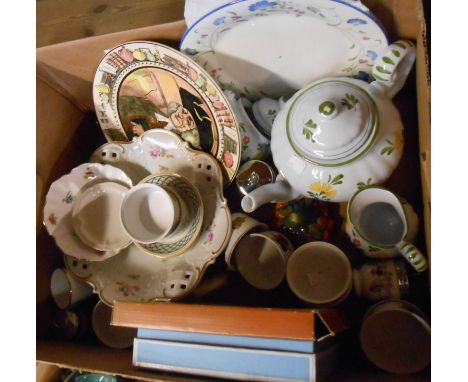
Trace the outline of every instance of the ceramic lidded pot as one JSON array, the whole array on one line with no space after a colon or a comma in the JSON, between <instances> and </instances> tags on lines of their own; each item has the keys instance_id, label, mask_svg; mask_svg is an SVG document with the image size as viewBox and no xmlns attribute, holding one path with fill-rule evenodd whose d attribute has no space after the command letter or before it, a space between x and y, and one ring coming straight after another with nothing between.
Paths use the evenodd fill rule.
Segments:
<instances>
[{"instance_id":1,"label":"ceramic lidded pot","mask_svg":"<svg viewBox=\"0 0 468 382\"><path fill-rule=\"evenodd\" d=\"M356 190L364 185L381 183L389 177L400 161L403 145L403 126L398 110L390 100L402 87L415 60L415 50L412 42L400 41L389 46L385 54L377 59L373 69L373 74L376 80L370 83L357 79L342 77L329 77L315 82L299 91L284 104L274 121L271 138L271 147L274 163L279 172L278 183L259 188L243 198L241 207L247 212L251 212L266 202L280 202L306 196L326 201L341 202L349 200Z\"/></svg>"}]
</instances>

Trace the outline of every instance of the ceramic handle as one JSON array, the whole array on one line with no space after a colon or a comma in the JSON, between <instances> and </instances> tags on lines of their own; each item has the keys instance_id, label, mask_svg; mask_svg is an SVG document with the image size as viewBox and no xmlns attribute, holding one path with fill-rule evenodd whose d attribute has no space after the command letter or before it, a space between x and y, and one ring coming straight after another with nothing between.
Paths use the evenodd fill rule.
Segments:
<instances>
[{"instance_id":1,"label":"ceramic handle","mask_svg":"<svg viewBox=\"0 0 468 382\"><path fill-rule=\"evenodd\" d=\"M413 267L416 271L421 272L425 271L428 267L427 262L424 256L415 246L410 243L404 241L396 245L400 252L405 258Z\"/></svg>"},{"instance_id":2,"label":"ceramic handle","mask_svg":"<svg viewBox=\"0 0 468 382\"><path fill-rule=\"evenodd\" d=\"M384 93L390 98L392 98L401 90L414 63L416 58L416 51L413 43L406 40L401 40L395 42L388 46L386 51L376 59L372 71L372 75L376 80L371 85L373 89Z\"/></svg>"},{"instance_id":3,"label":"ceramic handle","mask_svg":"<svg viewBox=\"0 0 468 382\"><path fill-rule=\"evenodd\" d=\"M359 0L342 0L342 1L351 5L354 7L358 8L367 13L371 12L370 11L369 8L368 8Z\"/></svg>"}]
</instances>

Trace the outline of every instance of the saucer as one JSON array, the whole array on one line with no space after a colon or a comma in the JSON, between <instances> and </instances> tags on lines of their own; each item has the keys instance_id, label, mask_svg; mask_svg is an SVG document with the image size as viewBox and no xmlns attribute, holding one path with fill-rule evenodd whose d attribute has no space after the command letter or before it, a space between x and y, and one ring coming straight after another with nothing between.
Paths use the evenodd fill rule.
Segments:
<instances>
[{"instance_id":1,"label":"saucer","mask_svg":"<svg viewBox=\"0 0 468 382\"><path fill-rule=\"evenodd\" d=\"M97 250L84 244L78 236L73 228L72 219L73 201L79 191L89 186L97 184L101 182L108 181L116 182L128 187L132 187L132 181L123 171L110 165L105 165L94 163L85 163L75 168L68 174L53 182L46 197L44 212L44 224L49 234L54 237L58 247L66 254L79 259L85 259L91 261L101 261L117 254L120 250L105 251Z\"/></svg>"},{"instance_id":2,"label":"saucer","mask_svg":"<svg viewBox=\"0 0 468 382\"><path fill-rule=\"evenodd\" d=\"M231 217L227 202L223 195L222 173L218 163L211 155L192 149L174 133L162 130L153 130L145 133L132 142L110 143L103 145L94 152L90 160L111 164L116 167L125 168L126 173L137 183L147 175L164 171L179 174L187 179L199 190L204 206L202 227L198 237L190 248L180 255L162 259L157 256L150 256L144 251L133 244L122 251L119 255L100 263L78 260L65 256L66 266L75 276L90 283L103 302L112 307L114 300L152 301L168 301L186 296L197 286L208 266L213 263L225 248L231 235Z\"/></svg>"},{"instance_id":3,"label":"saucer","mask_svg":"<svg viewBox=\"0 0 468 382\"><path fill-rule=\"evenodd\" d=\"M204 209L203 208L203 202L199 192L192 184L182 177L174 174L161 174L148 177L147 179L142 181L142 183L154 184L160 186L168 186L175 189L181 199L186 202L188 210L188 216L194 218L188 224L187 229L180 235L174 239L160 241L149 244L143 244L135 242L138 247L151 254L164 258L180 255L192 245L197 238L202 226Z\"/></svg>"},{"instance_id":4,"label":"saucer","mask_svg":"<svg viewBox=\"0 0 468 382\"><path fill-rule=\"evenodd\" d=\"M123 44L109 50L98 65L93 84L93 98L99 123L108 141L129 141L152 129L171 130L177 134L194 148L211 154L220 162L227 185L231 182L235 176L240 162L241 147L239 130L231 108L223 93L213 79L197 64L176 50L157 43L137 41Z\"/></svg>"},{"instance_id":5,"label":"saucer","mask_svg":"<svg viewBox=\"0 0 468 382\"><path fill-rule=\"evenodd\" d=\"M233 90L238 96L242 95L255 99L267 96L275 98L301 88L318 79L330 76L356 76L369 77L375 60L389 44L382 24L359 1L353 2L313 0L275 1L239 0L222 6L206 14L191 26L182 37L180 50L206 69L224 90Z\"/></svg>"}]
</instances>

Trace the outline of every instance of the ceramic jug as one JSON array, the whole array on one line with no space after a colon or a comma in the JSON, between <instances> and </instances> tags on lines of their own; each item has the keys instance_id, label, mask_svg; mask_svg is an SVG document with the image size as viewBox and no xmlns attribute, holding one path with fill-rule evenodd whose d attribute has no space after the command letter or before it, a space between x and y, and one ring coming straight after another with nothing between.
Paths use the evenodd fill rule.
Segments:
<instances>
[{"instance_id":1,"label":"ceramic jug","mask_svg":"<svg viewBox=\"0 0 468 382\"><path fill-rule=\"evenodd\" d=\"M244 212L252 212L266 202L285 202L301 196L306 196L326 201L341 202L348 201L356 190L365 185L378 184L386 180L397 166L402 155L403 141L403 125L398 111L390 99L402 88L415 60L415 49L413 43L406 41L397 41L389 46L384 54L376 60L373 69L374 81L370 83L356 79L344 77L329 77L315 82L294 94L287 102L277 103L281 109L274 120L271 135L271 149L274 163L279 172L277 184L270 184L259 188L244 197L241 204Z\"/></svg>"}]
</instances>

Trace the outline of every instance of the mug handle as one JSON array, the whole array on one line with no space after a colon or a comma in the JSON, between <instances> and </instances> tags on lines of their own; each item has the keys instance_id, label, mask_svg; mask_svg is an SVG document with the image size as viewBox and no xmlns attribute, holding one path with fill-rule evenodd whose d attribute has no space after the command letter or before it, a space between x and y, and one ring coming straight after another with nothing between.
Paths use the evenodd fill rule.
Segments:
<instances>
[{"instance_id":1,"label":"mug handle","mask_svg":"<svg viewBox=\"0 0 468 382\"><path fill-rule=\"evenodd\" d=\"M390 98L393 98L402 88L407 78L416 59L416 52L414 44L410 41L406 40L399 40L389 45L385 51L377 58L372 69L372 75L376 80L370 84L371 88L379 92L383 93Z\"/></svg>"},{"instance_id":2,"label":"mug handle","mask_svg":"<svg viewBox=\"0 0 468 382\"><path fill-rule=\"evenodd\" d=\"M424 256L413 244L403 241L396 246L400 252L405 258L413 267L416 271L421 272L426 271L428 266L426 260Z\"/></svg>"}]
</instances>

